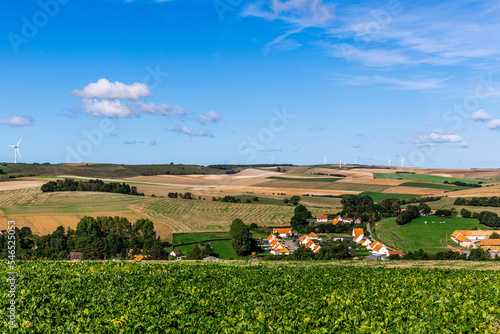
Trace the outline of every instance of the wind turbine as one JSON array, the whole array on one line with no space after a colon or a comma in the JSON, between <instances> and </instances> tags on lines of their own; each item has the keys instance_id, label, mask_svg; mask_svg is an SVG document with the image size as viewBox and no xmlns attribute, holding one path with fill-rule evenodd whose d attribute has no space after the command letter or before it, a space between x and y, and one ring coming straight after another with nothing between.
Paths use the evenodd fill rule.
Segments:
<instances>
[{"instance_id":1,"label":"wind turbine","mask_svg":"<svg viewBox=\"0 0 500 334\"><path fill-rule=\"evenodd\" d=\"M18 147L22 139L22 137L21 137L17 145L8 145L8 147L10 147L14 148L15 152L14 150L15 159L15 163L17 163L17 156L18 154L21 159L20 151L19 153Z\"/></svg>"},{"instance_id":2,"label":"wind turbine","mask_svg":"<svg viewBox=\"0 0 500 334\"><path fill-rule=\"evenodd\" d=\"M340 158L339 168L342 168L342 161Z\"/></svg>"},{"instance_id":3,"label":"wind turbine","mask_svg":"<svg viewBox=\"0 0 500 334\"><path fill-rule=\"evenodd\" d=\"M272 157L271 155L272 163L273 164L274 164L275 154L273 153Z\"/></svg>"},{"instance_id":4,"label":"wind turbine","mask_svg":"<svg viewBox=\"0 0 500 334\"><path fill-rule=\"evenodd\" d=\"M357 165L357 157L356 155L354 164Z\"/></svg>"},{"instance_id":5,"label":"wind turbine","mask_svg":"<svg viewBox=\"0 0 500 334\"><path fill-rule=\"evenodd\" d=\"M326 165L326 157L324 157L324 165Z\"/></svg>"},{"instance_id":6,"label":"wind turbine","mask_svg":"<svg viewBox=\"0 0 500 334\"><path fill-rule=\"evenodd\" d=\"M392 161L389 157L388 160L388 165L390 168L391 165L391 161Z\"/></svg>"},{"instance_id":7,"label":"wind turbine","mask_svg":"<svg viewBox=\"0 0 500 334\"><path fill-rule=\"evenodd\" d=\"M404 167L404 163L405 159L404 157L400 160L402 164L402 167Z\"/></svg>"}]
</instances>

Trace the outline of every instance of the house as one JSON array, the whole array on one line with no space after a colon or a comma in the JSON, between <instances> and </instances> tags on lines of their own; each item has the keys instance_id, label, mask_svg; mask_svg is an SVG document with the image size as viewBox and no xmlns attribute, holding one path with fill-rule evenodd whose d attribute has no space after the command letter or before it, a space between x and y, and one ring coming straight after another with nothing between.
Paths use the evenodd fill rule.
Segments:
<instances>
[{"instance_id":1,"label":"house","mask_svg":"<svg viewBox=\"0 0 500 334\"><path fill-rule=\"evenodd\" d=\"M367 247L368 249L373 250L376 246L380 244L381 245L383 244L379 243L381 242L375 241L373 242L369 245Z\"/></svg>"},{"instance_id":2,"label":"house","mask_svg":"<svg viewBox=\"0 0 500 334\"><path fill-rule=\"evenodd\" d=\"M468 247L472 246L472 241L467 237L459 233L458 235L457 235L453 238L452 239L456 242L462 247Z\"/></svg>"},{"instance_id":3,"label":"house","mask_svg":"<svg viewBox=\"0 0 500 334\"><path fill-rule=\"evenodd\" d=\"M312 250L314 253L319 253L319 252L321 248L321 246L319 245L315 245L314 249L313 247Z\"/></svg>"},{"instance_id":4,"label":"house","mask_svg":"<svg viewBox=\"0 0 500 334\"><path fill-rule=\"evenodd\" d=\"M339 225L343 225L343 222L341 220L335 219L332 221L332 223L334 226Z\"/></svg>"},{"instance_id":5,"label":"house","mask_svg":"<svg viewBox=\"0 0 500 334\"><path fill-rule=\"evenodd\" d=\"M383 244L379 242L375 247L374 247L372 252L376 254L384 256L388 256L389 254L389 252L387 248Z\"/></svg>"},{"instance_id":6,"label":"house","mask_svg":"<svg viewBox=\"0 0 500 334\"><path fill-rule=\"evenodd\" d=\"M130 260L135 261L140 261L144 260L145 256L141 255L133 255L130 259Z\"/></svg>"},{"instance_id":7,"label":"house","mask_svg":"<svg viewBox=\"0 0 500 334\"><path fill-rule=\"evenodd\" d=\"M316 221L319 223L324 223L328 222L328 215L317 215L316 217Z\"/></svg>"},{"instance_id":8,"label":"house","mask_svg":"<svg viewBox=\"0 0 500 334\"><path fill-rule=\"evenodd\" d=\"M361 240L364 239L364 236L360 234L358 235L356 235L353 239L355 242L360 243Z\"/></svg>"},{"instance_id":9,"label":"house","mask_svg":"<svg viewBox=\"0 0 500 334\"><path fill-rule=\"evenodd\" d=\"M342 218L342 222L348 224L354 223L353 222L353 220L348 218L344 218L343 220Z\"/></svg>"},{"instance_id":10,"label":"house","mask_svg":"<svg viewBox=\"0 0 500 334\"><path fill-rule=\"evenodd\" d=\"M304 244L308 242L309 240L310 242L310 238L306 235L303 235L300 239L300 244Z\"/></svg>"},{"instance_id":11,"label":"house","mask_svg":"<svg viewBox=\"0 0 500 334\"><path fill-rule=\"evenodd\" d=\"M292 229L290 228L274 228L272 234L279 234L280 237L284 238L292 235Z\"/></svg>"},{"instance_id":12,"label":"house","mask_svg":"<svg viewBox=\"0 0 500 334\"><path fill-rule=\"evenodd\" d=\"M479 246L484 250L491 251L500 251L500 239L484 239L479 242Z\"/></svg>"},{"instance_id":13,"label":"house","mask_svg":"<svg viewBox=\"0 0 500 334\"><path fill-rule=\"evenodd\" d=\"M363 228L354 228L352 232L353 237L354 236L359 235L364 236L364 233Z\"/></svg>"},{"instance_id":14,"label":"house","mask_svg":"<svg viewBox=\"0 0 500 334\"><path fill-rule=\"evenodd\" d=\"M73 261L78 261L82 259L82 253L80 252L71 252L69 256L70 260Z\"/></svg>"},{"instance_id":15,"label":"house","mask_svg":"<svg viewBox=\"0 0 500 334\"><path fill-rule=\"evenodd\" d=\"M399 255L401 257L403 256L403 252L401 251L389 251L389 255Z\"/></svg>"},{"instance_id":16,"label":"house","mask_svg":"<svg viewBox=\"0 0 500 334\"><path fill-rule=\"evenodd\" d=\"M169 254L169 255L177 258L178 259L180 259L183 255L182 251L178 250L179 249L176 249L172 250Z\"/></svg>"},{"instance_id":17,"label":"house","mask_svg":"<svg viewBox=\"0 0 500 334\"><path fill-rule=\"evenodd\" d=\"M220 261L220 259L216 257L212 256L208 256L210 257L203 258L203 261Z\"/></svg>"},{"instance_id":18,"label":"house","mask_svg":"<svg viewBox=\"0 0 500 334\"><path fill-rule=\"evenodd\" d=\"M364 239L360 242L362 246L367 246L371 244L371 241L369 239L363 238Z\"/></svg>"},{"instance_id":19,"label":"house","mask_svg":"<svg viewBox=\"0 0 500 334\"><path fill-rule=\"evenodd\" d=\"M361 224L363 222L361 218L359 216L355 221L354 223L357 224Z\"/></svg>"},{"instance_id":20,"label":"house","mask_svg":"<svg viewBox=\"0 0 500 334\"><path fill-rule=\"evenodd\" d=\"M312 232L311 232L307 235L310 239L317 240L321 240L321 239L316 233Z\"/></svg>"}]
</instances>

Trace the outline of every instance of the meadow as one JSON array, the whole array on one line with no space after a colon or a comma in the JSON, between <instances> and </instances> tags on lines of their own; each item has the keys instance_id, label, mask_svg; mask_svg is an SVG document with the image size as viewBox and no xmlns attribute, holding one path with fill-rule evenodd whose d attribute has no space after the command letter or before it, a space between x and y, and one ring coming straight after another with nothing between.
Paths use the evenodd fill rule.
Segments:
<instances>
[{"instance_id":1,"label":"meadow","mask_svg":"<svg viewBox=\"0 0 500 334\"><path fill-rule=\"evenodd\" d=\"M172 260L166 263L130 262L85 262L71 263L41 261L37 262L19 262L16 284L17 328L9 327L5 321L9 298L0 299L0 332L5 333L267 333L471 333L493 333L499 329L500 310L497 306L500 302L500 272L487 270L477 271L446 269L392 268L297 263L293 266L273 264L249 266L242 262L230 263L181 263ZM7 271L7 261L0 261L0 272Z\"/></svg>"},{"instance_id":2,"label":"meadow","mask_svg":"<svg viewBox=\"0 0 500 334\"><path fill-rule=\"evenodd\" d=\"M427 216L415 219L409 223L402 226L398 226L393 218L380 221L375 224L375 231L376 239L396 249L406 252L411 250L415 251L421 248L430 253L446 250L446 246L458 247L458 244L451 240L450 235L456 230L462 229L469 230L475 227L479 229L486 230L492 229L487 226L481 224L475 219L468 219L459 217L447 218L441 217Z\"/></svg>"}]
</instances>

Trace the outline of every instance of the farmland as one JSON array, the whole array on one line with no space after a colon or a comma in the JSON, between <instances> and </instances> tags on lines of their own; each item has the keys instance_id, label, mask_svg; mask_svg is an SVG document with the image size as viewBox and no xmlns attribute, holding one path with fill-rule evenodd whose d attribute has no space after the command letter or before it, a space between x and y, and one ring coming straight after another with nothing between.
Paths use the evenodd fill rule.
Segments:
<instances>
[{"instance_id":1,"label":"farmland","mask_svg":"<svg viewBox=\"0 0 500 334\"><path fill-rule=\"evenodd\" d=\"M289 266L271 264L262 266L249 266L230 264L149 263L122 263L100 262L65 263L63 262L20 262L17 267L21 275L17 275L17 329L8 327L5 320L0 323L0 330L5 333L111 332L124 333L160 332L165 333L262 333L266 332L287 333L371 333L378 332L401 333L470 333L475 331L493 333L500 317L500 311L496 306L499 302L500 275L498 271L477 271L432 269L313 265L309 264ZM6 320L8 298L2 298L0 316ZM0 266L2 272L6 271L6 261L1 261Z\"/></svg>"},{"instance_id":2,"label":"farmland","mask_svg":"<svg viewBox=\"0 0 500 334\"><path fill-rule=\"evenodd\" d=\"M422 248L428 252L436 252L445 250L447 246L459 247L450 238L451 233L456 230L461 229L469 230L475 227L484 230L490 229L488 226L482 225L475 219L468 219L456 217L450 218L428 216L426 217L420 217L402 226L398 226L394 219L383 220L375 224L375 234L380 241L401 250L406 252L412 250L414 251ZM444 221L446 223L439 223Z\"/></svg>"},{"instance_id":3,"label":"farmland","mask_svg":"<svg viewBox=\"0 0 500 334\"><path fill-rule=\"evenodd\" d=\"M419 174L403 173L374 173L374 177L382 179L399 179L416 181L433 182L438 183L442 183L445 181L452 182L459 181L471 184L476 184L480 181L475 180L456 178L446 177L434 175Z\"/></svg>"}]
</instances>

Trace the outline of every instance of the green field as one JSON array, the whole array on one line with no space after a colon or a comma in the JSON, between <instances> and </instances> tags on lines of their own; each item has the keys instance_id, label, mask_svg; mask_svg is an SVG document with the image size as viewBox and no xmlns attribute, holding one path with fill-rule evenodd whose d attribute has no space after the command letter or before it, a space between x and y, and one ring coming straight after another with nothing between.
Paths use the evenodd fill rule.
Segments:
<instances>
[{"instance_id":1,"label":"green field","mask_svg":"<svg viewBox=\"0 0 500 334\"><path fill-rule=\"evenodd\" d=\"M409 194L399 194L383 193L366 191L361 193L358 195L370 196L374 201L375 202L379 202L385 199L392 198L396 198L402 200L407 200L420 197L419 195Z\"/></svg>"},{"instance_id":2,"label":"green field","mask_svg":"<svg viewBox=\"0 0 500 334\"><path fill-rule=\"evenodd\" d=\"M494 333L500 317L500 310L497 306L500 302L500 273L496 271L476 271L448 269L388 268L381 267L329 266L297 263L292 266L272 264L256 266L243 266L236 264L198 263L191 264L172 261L165 263L132 262L88 262L70 263L43 261L29 262L19 261L16 268L21 274L16 276L16 321L18 328L9 327L7 323L7 284L3 275L4 298L0 299L0 332L5 333L231 333L472 333ZM0 261L0 272L7 272L7 261Z\"/></svg>"},{"instance_id":3,"label":"green field","mask_svg":"<svg viewBox=\"0 0 500 334\"><path fill-rule=\"evenodd\" d=\"M439 176L431 175L420 174L402 173L374 173L375 178L384 179L399 179L416 181L433 182L438 183L442 183L446 181L450 182L459 181L471 184L476 184L481 181L467 179L453 178Z\"/></svg>"},{"instance_id":4,"label":"green field","mask_svg":"<svg viewBox=\"0 0 500 334\"><path fill-rule=\"evenodd\" d=\"M458 217L450 218L429 216L425 217L420 217L405 225L401 226L397 225L394 218L380 221L375 226L376 239L398 250L403 250L404 252L417 250L421 248L428 252L432 253L445 250L446 245L458 247L456 243L451 240L450 236L453 231L460 229L470 230L475 227L484 230L489 230L490 228L481 224L475 219L467 219ZM427 220L427 224L423 223Z\"/></svg>"},{"instance_id":5,"label":"green field","mask_svg":"<svg viewBox=\"0 0 500 334\"><path fill-rule=\"evenodd\" d=\"M468 189L470 188L466 187L437 183L428 183L410 182L406 182L400 185L401 186L413 187L422 188L427 188L440 189L450 191L454 191Z\"/></svg>"}]
</instances>

